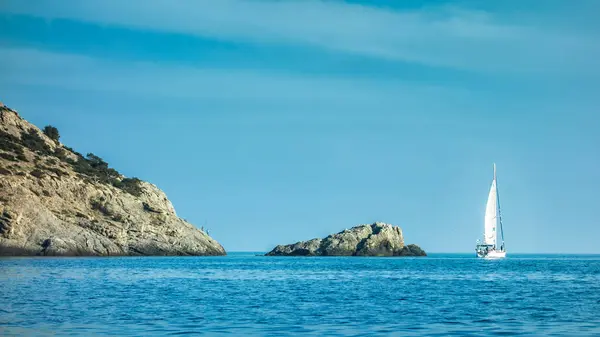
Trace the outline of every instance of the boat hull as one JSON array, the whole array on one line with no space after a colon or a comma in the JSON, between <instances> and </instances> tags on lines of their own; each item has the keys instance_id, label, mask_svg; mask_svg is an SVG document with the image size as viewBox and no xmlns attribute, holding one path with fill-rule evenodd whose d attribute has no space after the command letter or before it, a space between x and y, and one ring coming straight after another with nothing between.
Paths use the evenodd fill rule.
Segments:
<instances>
[{"instance_id":1,"label":"boat hull","mask_svg":"<svg viewBox=\"0 0 600 337\"><path fill-rule=\"evenodd\" d=\"M506 253L505 251L501 251L491 250L493 251L483 252L477 252L477 256L481 258L490 259L495 259L504 258L506 257Z\"/></svg>"}]
</instances>

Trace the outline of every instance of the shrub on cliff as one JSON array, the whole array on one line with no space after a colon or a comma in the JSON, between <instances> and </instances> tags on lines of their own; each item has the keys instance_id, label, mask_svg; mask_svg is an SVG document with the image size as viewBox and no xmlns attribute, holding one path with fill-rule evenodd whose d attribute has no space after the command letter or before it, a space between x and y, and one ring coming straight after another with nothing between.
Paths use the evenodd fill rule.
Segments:
<instances>
[{"instance_id":1,"label":"shrub on cliff","mask_svg":"<svg viewBox=\"0 0 600 337\"><path fill-rule=\"evenodd\" d=\"M0 152L0 158L2 158L11 161L18 161L17 157L9 153Z\"/></svg>"},{"instance_id":2,"label":"shrub on cliff","mask_svg":"<svg viewBox=\"0 0 600 337\"><path fill-rule=\"evenodd\" d=\"M46 160L46 164L52 166L57 165L58 163L57 159L53 158L47 158Z\"/></svg>"},{"instance_id":3,"label":"shrub on cliff","mask_svg":"<svg viewBox=\"0 0 600 337\"><path fill-rule=\"evenodd\" d=\"M81 157L80 156L77 162L73 163L73 167L76 172L86 175L101 183L109 184L111 183L120 176L119 172L109 167L107 163L101 158L97 156L92 153L88 153L87 158Z\"/></svg>"},{"instance_id":4,"label":"shrub on cliff","mask_svg":"<svg viewBox=\"0 0 600 337\"><path fill-rule=\"evenodd\" d=\"M99 211L101 213L106 216L111 216L113 215L111 211L107 207L102 198L98 199L93 199L90 201L90 205L92 209Z\"/></svg>"},{"instance_id":5,"label":"shrub on cliff","mask_svg":"<svg viewBox=\"0 0 600 337\"><path fill-rule=\"evenodd\" d=\"M66 172L57 167L51 167L45 166L40 163L41 164L36 164L36 169L47 174L47 173L51 172L55 174L58 178L61 178L62 176L66 176L70 175Z\"/></svg>"},{"instance_id":6,"label":"shrub on cliff","mask_svg":"<svg viewBox=\"0 0 600 337\"><path fill-rule=\"evenodd\" d=\"M45 176L45 173L42 171L38 169L34 169L34 170L30 172L31 175L37 178L41 178Z\"/></svg>"},{"instance_id":7,"label":"shrub on cliff","mask_svg":"<svg viewBox=\"0 0 600 337\"><path fill-rule=\"evenodd\" d=\"M143 182L139 179L134 177L135 178L126 178L120 181L118 180L113 181L113 186L114 186L137 197L141 196L142 192L141 182Z\"/></svg>"},{"instance_id":8,"label":"shrub on cliff","mask_svg":"<svg viewBox=\"0 0 600 337\"><path fill-rule=\"evenodd\" d=\"M12 152L16 156L10 156L10 159L8 154L4 154L5 159L14 160L28 161L26 157L25 157L23 148L20 144L20 139L4 131L0 130L0 150L3 150L7 152Z\"/></svg>"},{"instance_id":9,"label":"shrub on cliff","mask_svg":"<svg viewBox=\"0 0 600 337\"><path fill-rule=\"evenodd\" d=\"M80 153L76 151L70 147L66 146L64 146L64 149L74 154L79 157L83 157L84 156Z\"/></svg>"},{"instance_id":10,"label":"shrub on cliff","mask_svg":"<svg viewBox=\"0 0 600 337\"><path fill-rule=\"evenodd\" d=\"M22 131L21 134L21 143L32 151L40 154L47 155L53 154L50 148L34 129L30 129L28 132Z\"/></svg>"},{"instance_id":11,"label":"shrub on cliff","mask_svg":"<svg viewBox=\"0 0 600 337\"><path fill-rule=\"evenodd\" d=\"M79 173L90 179L90 181L112 185L126 192L138 197L142 194L141 180L137 178L126 178L121 180L121 174L116 170L110 167L109 164L100 157L92 153L88 153L85 157L71 148L66 147L64 148L58 147L53 151L38 133L33 129L21 132L21 139L10 134L0 130L0 149L9 153L0 152L0 158L12 161L28 161L23 149L23 146L40 155L45 155L52 156L70 164L75 172ZM36 163L37 169L30 173L39 178L43 176L44 172L51 171L60 177L69 173L53 167L59 163L53 158L49 158L44 162L52 167L45 167L41 163L42 157L36 156ZM50 126L44 127L44 134L57 142L60 137L57 128ZM77 161L69 158L66 151L69 151L77 156Z\"/></svg>"},{"instance_id":12,"label":"shrub on cliff","mask_svg":"<svg viewBox=\"0 0 600 337\"><path fill-rule=\"evenodd\" d=\"M49 125L43 129L43 133L51 139L55 141L57 143L59 143L60 135L58 130L56 127Z\"/></svg>"},{"instance_id":13,"label":"shrub on cliff","mask_svg":"<svg viewBox=\"0 0 600 337\"><path fill-rule=\"evenodd\" d=\"M54 152L54 156L62 161L67 161L68 157L66 156L66 152L63 148L57 147Z\"/></svg>"},{"instance_id":14,"label":"shrub on cliff","mask_svg":"<svg viewBox=\"0 0 600 337\"><path fill-rule=\"evenodd\" d=\"M139 197L142 193L141 180L137 178L128 178L120 179L121 175L117 170L109 167L109 164L100 157L92 153L88 153L86 157L80 156L79 157L78 161L66 160L71 163L75 171L86 176L90 177L93 181L105 184L109 184L135 196Z\"/></svg>"}]
</instances>

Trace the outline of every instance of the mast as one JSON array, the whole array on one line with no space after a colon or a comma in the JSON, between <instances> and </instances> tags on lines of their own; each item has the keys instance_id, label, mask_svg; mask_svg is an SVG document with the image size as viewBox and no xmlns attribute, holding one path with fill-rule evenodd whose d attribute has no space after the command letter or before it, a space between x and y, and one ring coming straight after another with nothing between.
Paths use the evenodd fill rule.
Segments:
<instances>
[{"instance_id":1,"label":"mast","mask_svg":"<svg viewBox=\"0 0 600 337\"><path fill-rule=\"evenodd\" d=\"M503 228L501 212L500 203L499 190L497 180L496 169L496 165L494 162L494 180L496 183L497 206L498 208L498 216L500 227L501 239L502 241L501 248L504 252L505 249L504 244L504 239Z\"/></svg>"}]
</instances>

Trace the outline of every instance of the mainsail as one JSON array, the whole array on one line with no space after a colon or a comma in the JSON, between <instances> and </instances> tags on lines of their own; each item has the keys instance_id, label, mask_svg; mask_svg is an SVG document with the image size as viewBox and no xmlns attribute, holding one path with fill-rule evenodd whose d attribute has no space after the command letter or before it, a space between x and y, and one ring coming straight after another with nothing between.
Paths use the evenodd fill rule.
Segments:
<instances>
[{"instance_id":1,"label":"mainsail","mask_svg":"<svg viewBox=\"0 0 600 337\"><path fill-rule=\"evenodd\" d=\"M494 245L496 244L497 232L497 224L498 204L498 200L496 178L496 170L494 164L494 177L489 194L486 208L485 219L485 229L484 236L485 244Z\"/></svg>"}]
</instances>

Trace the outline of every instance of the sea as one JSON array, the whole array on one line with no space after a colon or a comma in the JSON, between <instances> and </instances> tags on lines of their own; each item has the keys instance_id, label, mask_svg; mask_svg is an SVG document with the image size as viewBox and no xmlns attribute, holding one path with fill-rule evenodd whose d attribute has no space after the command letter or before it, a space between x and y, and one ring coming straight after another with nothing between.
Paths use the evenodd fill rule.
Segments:
<instances>
[{"instance_id":1,"label":"sea","mask_svg":"<svg viewBox=\"0 0 600 337\"><path fill-rule=\"evenodd\" d=\"M473 254L434 254L421 258L326 257L264 257L257 253L232 253L223 257L0 258L0 336L158 336L181 335L217 336L600 336L600 255L512 255L502 260L476 259Z\"/></svg>"}]
</instances>

